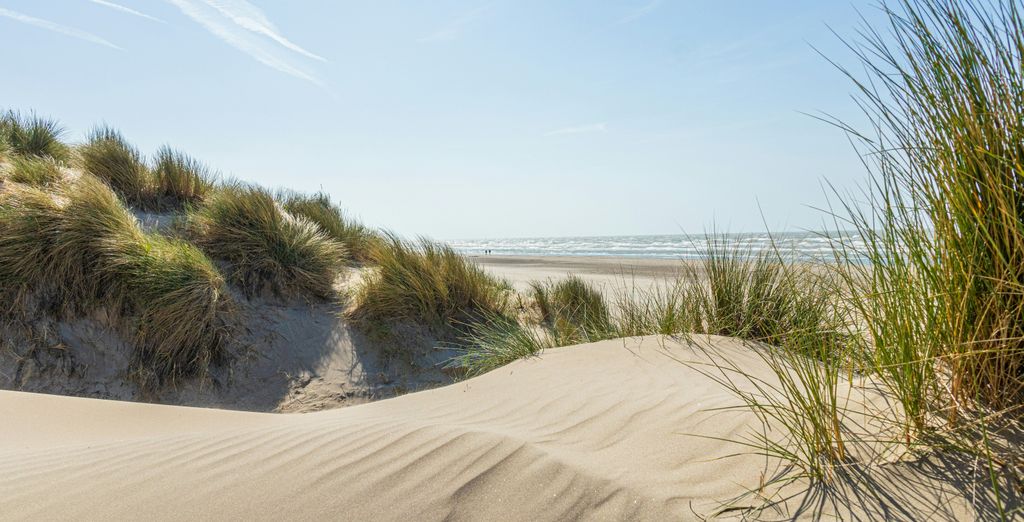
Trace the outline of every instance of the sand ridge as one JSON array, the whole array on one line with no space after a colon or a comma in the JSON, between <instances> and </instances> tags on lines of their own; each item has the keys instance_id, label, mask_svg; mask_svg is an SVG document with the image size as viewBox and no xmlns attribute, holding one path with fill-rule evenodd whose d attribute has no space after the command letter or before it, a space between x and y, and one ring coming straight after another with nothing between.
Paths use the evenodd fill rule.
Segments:
<instances>
[{"instance_id":1,"label":"sand ridge","mask_svg":"<svg viewBox=\"0 0 1024 522\"><path fill-rule=\"evenodd\" d=\"M715 413L708 410L736 404L735 398L698 371L676 360L695 357L694 348L673 340L648 337L561 348L446 387L347 408L307 414L266 414L129 403L0 391L0 415L6 427L0 441L0 519L203 519L546 520L583 519L694 520L720 513L726 518L757 515L771 519L808 516L806 495L766 511L748 512L743 506L760 503L749 495L723 512L722 501L740 497L760 480L766 459L753 454L721 459L741 449L723 440L740 437L755 424L751 414L741 411ZM819 506L826 513L884 516L909 509L939 519L976 515L964 492L934 479L922 478L911 504L905 498ZM763 371L749 347L729 338L703 340L755 371Z\"/></svg>"}]
</instances>

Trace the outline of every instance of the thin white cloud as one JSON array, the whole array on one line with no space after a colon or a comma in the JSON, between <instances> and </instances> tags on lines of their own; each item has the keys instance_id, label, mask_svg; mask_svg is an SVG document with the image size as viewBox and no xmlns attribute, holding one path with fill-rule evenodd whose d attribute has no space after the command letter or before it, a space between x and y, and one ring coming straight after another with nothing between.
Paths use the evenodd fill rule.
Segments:
<instances>
[{"instance_id":1,"label":"thin white cloud","mask_svg":"<svg viewBox=\"0 0 1024 522\"><path fill-rule=\"evenodd\" d=\"M491 5L484 5L460 15L444 26L436 31L417 40L419 43L426 43L448 41L455 40L467 26L485 14Z\"/></svg>"},{"instance_id":2,"label":"thin white cloud","mask_svg":"<svg viewBox=\"0 0 1024 522\"><path fill-rule=\"evenodd\" d=\"M635 10L617 21L616 20L616 25L626 24L649 14L658 8L662 4L662 0L653 0L645 5Z\"/></svg>"},{"instance_id":3,"label":"thin white cloud","mask_svg":"<svg viewBox=\"0 0 1024 522\"><path fill-rule=\"evenodd\" d=\"M66 26L47 20L34 17L10 10L4 8L0 8L0 16L9 18L19 22L44 29L71 37L119 50L124 50L124 49L109 41L94 34L78 29Z\"/></svg>"},{"instance_id":4,"label":"thin white cloud","mask_svg":"<svg viewBox=\"0 0 1024 522\"><path fill-rule=\"evenodd\" d=\"M90 0L92 3L112 9L138 17L161 23L165 23L163 20L138 11L134 9L118 4L104 0Z\"/></svg>"},{"instance_id":5,"label":"thin white cloud","mask_svg":"<svg viewBox=\"0 0 1024 522\"><path fill-rule=\"evenodd\" d=\"M253 33L263 36L268 35L240 25L236 20L247 18L235 11L235 19L226 14L223 9L213 5L211 0L200 1L196 0L167 0L178 8L184 14L199 24L212 34L226 43L247 54L261 63L278 71L323 87L324 85L318 78L275 53L273 48L268 48L265 41L255 37ZM262 18L263 14L256 9L255 13Z\"/></svg>"},{"instance_id":6,"label":"thin white cloud","mask_svg":"<svg viewBox=\"0 0 1024 522\"><path fill-rule=\"evenodd\" d=\"M560 128L545 133L544 136L568 135L577 134L601 132L605 132L608 130L606 121L599 123L575 126Z\"/></svg>"},{"instance_id":7,"label":"thin white cloud","mask_svg":"<svg viewBox=\"0 0 1024 522\"><path fill-rule=\"evenodd\" d=\"M207 4L214 8L240 27L253 32L267 37L289 50L315 60L326 62L326 59L303 48L284 37L260 9L245 0L206 0Z\"/></svg>"}]
</instances>

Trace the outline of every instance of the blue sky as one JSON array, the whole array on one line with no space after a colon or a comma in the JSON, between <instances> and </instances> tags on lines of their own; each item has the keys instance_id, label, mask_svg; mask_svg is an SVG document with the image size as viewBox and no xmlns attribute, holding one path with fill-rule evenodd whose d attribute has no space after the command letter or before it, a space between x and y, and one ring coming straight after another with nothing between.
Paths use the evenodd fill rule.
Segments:
<instances>
[{"instance_id":1,"label":"blue sky","mask_svg":"<svg viewBox=\"0 0 1024 522\"><path fill-rule=\"evenodd\" d=\"M820 228L826 181L850 189L865 179L864 168L842 133L801 113L823 111L856 121L859 115L849 96L852 87L814 48L848 65L851 58L829 28L849 37L859 25L857 11L877 17L868 1L643 0L612 2L528 0L517 1L149 0L0 0L0 45L5 50L0 105L59 117L75 141L97 123L111 123L147 153L166 143L189 152L225 174L266 185L325 191L368 224L435 238L645 234L701 231L712 224L733 231L763 231L762 212L770 229Z\"/></svg>"}]
</instances>

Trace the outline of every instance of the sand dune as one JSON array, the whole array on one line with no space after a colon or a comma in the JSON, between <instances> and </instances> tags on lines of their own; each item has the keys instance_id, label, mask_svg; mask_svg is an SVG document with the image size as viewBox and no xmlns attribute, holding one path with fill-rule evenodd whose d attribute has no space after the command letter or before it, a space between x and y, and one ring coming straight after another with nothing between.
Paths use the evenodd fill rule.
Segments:
<instances>
[{"instance_id":1,"label":"sand dune","mask_svg":"<svg viewBox=\"0 0 1024 522\"><path fill-rule=\"evenodd\" d=\"M966 488L946 479L934 463L898 463L871 472L872 480L901 480L883 499L808 492L761 513L744 510L759 499L742 494L758 484L767 462L754 454L722 459L742 448L710 437L736 439L757 425L749 412L736 411L712 413L710 409L736 404L736 399L698 371L675 360L696 358L694 348L674 341L652 337L604 342L552 350L540 357L520 361L483 376L441 388L349 408L306 414L267 414L153 405L0 391L0 519L265 519L432 520L697 519L721 513L722 518L759 515L771 519L836 514L843 518L944 519L984 517L986 506L971 501ZM711 338L707 341L756 373L770 377L750 348L730 339Z\"/></svg>"}]
</instances>

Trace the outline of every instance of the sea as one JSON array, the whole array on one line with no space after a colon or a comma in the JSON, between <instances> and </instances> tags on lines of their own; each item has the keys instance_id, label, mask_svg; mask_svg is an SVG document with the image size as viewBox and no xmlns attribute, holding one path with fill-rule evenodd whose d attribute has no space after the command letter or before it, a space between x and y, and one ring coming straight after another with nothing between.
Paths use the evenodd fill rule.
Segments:
<instances>
[{"instance_id":1,"label":"sea","mask_svg":"<svg viewBox=\"0 0 1024 522\"><path fill-rule=\"evenodd\" d=\"M510 256L611 256L641 258L686 259L699 258L708 245L708 235L671 234L662 235L588 236L562 237L496 238L447 241L454 248L465 255L482 255L488 250L491 255ZM833 246L839 240L852 252L861 251L862 239L854 232L828 233L814 232L760 233L714 234L714 240L720 246L733 251L757 254L763 252L777 252L797 260L835 261Z\"/></svg>"}]
</instances>

